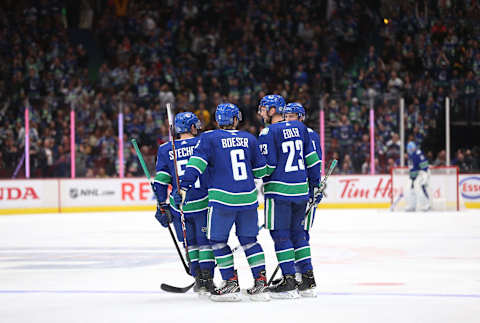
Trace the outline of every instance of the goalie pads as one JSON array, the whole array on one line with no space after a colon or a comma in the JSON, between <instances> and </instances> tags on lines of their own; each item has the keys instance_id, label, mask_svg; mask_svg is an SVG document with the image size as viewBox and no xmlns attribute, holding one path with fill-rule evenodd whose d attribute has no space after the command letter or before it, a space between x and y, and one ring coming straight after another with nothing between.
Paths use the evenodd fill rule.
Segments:
<instances>
[{"instance_id":1,"label":"goalie pads","mask_svg":"<svg viewBox=\"0 0 480 323\"><path fill-rule=\"evenodd\" d=\"M429 175L429 171L425 171L421 170L418 175L413 181L413 185L410 187L410 191L406 195L406 203L407 201L406 211L415 211L417 208L417 201L418 203L418 209L422 211L427 211L430 209L431 205L430 199L428 191Z\"/></svg>"}]
</instances>

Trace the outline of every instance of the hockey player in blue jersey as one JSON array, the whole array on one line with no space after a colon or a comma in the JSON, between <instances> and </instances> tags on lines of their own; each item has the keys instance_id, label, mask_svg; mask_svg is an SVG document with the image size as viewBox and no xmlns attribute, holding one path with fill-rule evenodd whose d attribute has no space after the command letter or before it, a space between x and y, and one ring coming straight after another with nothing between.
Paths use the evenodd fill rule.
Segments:
<instances>
[{"instance_id":1,"label":"hockey player in blue jersey","mask_svg":"<svg viewBox=\"0 0 480 323\"><path fill-rule=\"evenodd\" d=\"M309 246L303 226L310 187L315 196L318 195L320 174L319 167L320 161L314 149L306 126L298 121L279 121L262 130L259 139L259 143L262 153L267 157L267 167L269 176L264 178L265 205L265 225L269 230L275 245L276 254L283 276L282 281L270 289L273 298L298 298L297 288L303 296L314 296L312 291L315 286ZM302 283L297 286L295 276L295 263L302 274ZM277 99L276 114L283 112L282 100ZM264 109L264 97L260 103L260 109ZM275 115L269 116L274 119ZM268 119L264 121L268 124Z\"/></svg>"},{"instance_id":2,"label":"hockey player in blue jersey","mask_svg":"<svg viewBox=\"0 0 480 323\"><path fill-rule=\"evenodd\" d=\"M304 108L301 103L293 102L286 105L283 113L285 121L292 121L297 120L303 122L305 118L306 113ZM307 127L308 132L311 139L314 150L316 151L320 161L319 172L319 176L321 176L322 152L320 142L320 138L317 132L312 129ZM311 240L310 239L309 231L313 224L314 220L316 211L316 207L312 207L309 213L306 214L304 226L307 241ZM314 203L315 206L320 202L323 197L323 194L318 194L316 198L314 198L314 193L311 189L309 192L309 203Z\"/></svg>"},{"instance_id":3,"label":"hockey player in blue jersey","mask_svg":"<svg viewBox=\"0 0 480 323\"><path fill-rule=\"evenodd\" d=\"M429 177L429 167L428 162L423 153L416 145L413 141L412 141L407 144L407 148L409 169L409 174L411 181L411 188L409 192L406 196L407 202L406 210L411 212L417 210L417 196L418 198L419 209L422 211L428 211L431 207L428 191Z\"/></svg>"},{"instance_id":4,"label":"hockey player in blue jersey","mask_svg":"<svg viewBox=\"0 0 480 323\"><path fill-rule=\"evenodd\" d=\"M259 105L258 112L262 118L263 122L265 126L269 126L270 124L278 122L283 121L282 110L285 106L285 101L283 97L279 95L275 94L270 94L272 95L267 95L262 98Z\"/></svg>"},{"instance_id":5,"label":"hockey player in blue jersey","mask_svg":"<svg viewBox=\"0 0 480 323\"><path fill-rule=\"evenodd\" d=\"M249 133L236 130L241 117L240 111L236 105L229 103L219 104L216 110L215 117L219 129L203 133L193 155L190 159L180 185L182 189L175 195L178 203L186 196L189 200L191 190L195 182L205 171L209 172L207 234L212 245L215 258L225 284L211 292L210 298L214 301L241 301L237 273L234 267L234 260L232 252L227 243L232 226L235 223L237 237L244 250L255 281L253 287L246 291L252 300L269 300L266 277L264 251L257 241L258 230L257 195L254 177L261 178L267 174L265 159L259 149L256 138ZM188 207L189 203L184 206Z\"/></svg>"},{"instance_id":6,"label":"hockey player in blue jersey","mask_svg":"<svg viewBox=\"0 0 480 323\"><path fill-rule=\"evenodd\" d=\"M206 294L214 289L213 278L213 271L215 263L212 249L205 233L207 222L207 209L208 203L206 174L195 182L189 193L189 203L183 209L185 217L187 238L187 243L189 247L189 255L191 262L191 273L196 279L195 290L202 294ZM156 169L156 174L153 187L158 201L156 216L157 220L165 227L173 220L178 240L183 243L183 233L180 218L180 212L170 195L170 204L164 202L167 197L167 187L171 184L174 190L176 189L175 172L172 148L171 142L167 142L159 147L157 156ZM190 112L176 114L174 123L176 132L180 137L175 142L178 174L181 179L183 175L189 159L199 140L196 136L200 127L200 122L196 115ZM173 219L169 216L173 214Z\"/></svg>"}]
</instances>

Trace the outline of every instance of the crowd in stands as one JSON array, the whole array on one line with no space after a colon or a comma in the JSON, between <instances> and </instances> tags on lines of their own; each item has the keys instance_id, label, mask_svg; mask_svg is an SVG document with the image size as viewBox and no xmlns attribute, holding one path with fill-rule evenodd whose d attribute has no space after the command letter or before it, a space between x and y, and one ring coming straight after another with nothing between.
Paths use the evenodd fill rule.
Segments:
<instances>
[{"instance_id":1,"label":"crowd in stands","mask_svg":"<svg viewBox=\"0 0 480 323\"><path fill-rule=\"evenodd\" d=\"M6 1L0 13L0 177L11 177L22 158L24 137L24 108L30 111L31 168L33 177L70 177L70 109L74 109L76 117L76 177L118 176L118 115L124 115L125 176L141 176L142 172L129 142L130 137L138 140L148 161L152 166L158 145L168 140L165 105L171 102L177 111L191 111L197 114L206 129L214 128L214 109L222 101L238 104L244 116L241 128L257 135L263 126L257 112L258 100L267 93L280 93L290 102L301 102L307 109L307 124L317 131L319 110L324 108L327 128L326 160L336 156L340 161L339 174L368 173L370 168L369 108L373 105L375 113L375 173L383 173L400 164L399 99L404 96L406 113L405 126L407 139L416 141L424 150L432 165L445 165L445 151L433 144L446 96L451 98L452 119L467 121L467 126L479 121L480 39L480 6L478 1L403 1L391 6L374 1L219 1L138 1L130 0L80 1L78 8L65 7L62 1L42 0L38 1ZM480 148L457 150L451 160L463 171L479 170ZM100 54L73 40L69 31L80 27L88 29ZM95 66L95 57L101 62Z\"/></svg>"}]
</instances>

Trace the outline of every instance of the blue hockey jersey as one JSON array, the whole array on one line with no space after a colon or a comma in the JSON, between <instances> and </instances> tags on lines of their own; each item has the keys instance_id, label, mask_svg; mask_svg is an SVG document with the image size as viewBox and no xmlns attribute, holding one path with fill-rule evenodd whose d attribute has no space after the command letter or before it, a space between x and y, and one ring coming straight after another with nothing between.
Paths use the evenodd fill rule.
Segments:
<instances>
[{"instance_id":1,"label":"blue hockey jersey","mask_svg":"<svg viewBox=\"0 0 480 323\"><path fill-rule=\"evenodd\" d=\"M165 201L167 196L167 188L170 183L175 190L176 185L174 164L172 146L170 142L160 145L158 150L156 166L156 174L154 182L157 193L157 197L159 201ZM208 205L207 187L208 177L207 172L197 180L188 196L187 204L184 206L183 210L186 215L190 213L198 212L206 209ZM175 143L177 162L177 167L180 179L182 179L189 159L193 154L194 149L200 139L198 137L180 140L176 140ZM172 195L170 197L170 205L175 211L180 212L175 206Z\"/></svg>"},{"instance_id":2,"label":"blue hockey jersey","mask_svg":"<svg viewBox=\"0 0 480 323\"><path fill-rule=\"evenodd\" d=\"M314 149L306 126L302 123L298 121L285 121L270 125L269 127L262 130L259 139L259 145L262 152L266 156L267 162L268 176L264 178L264 190L266 198L293 199L308 199L309 186L307 180L313 184L318 185L320 177L320 161L318 156Z\"/></svg>"},{"instance_id":3,"label":"blue hockey jersey","mask_svg":"<svg viewBox=\"0 0 480 323\"><path fill-rule=\"evenodd\" d=\"M313 148L317 153L318 157L320 161L319 168L320 176L321 174L321 166L323 162L322 155L322 151L321 147L319 134L312 129L311 128L307 128L309 136L310 136L312 142Z\"/></svg>"},{"instance_id":4,"label":"blue hockey jersey","mask_svg":"<svg viewBox=\"0 0 480 323\"><path fill-rule=\"evenodd\" d=\"M266 175L267 171L265 159L258 148L257 139L249 133L235 130L213 130L202 134L198 145L188 163L181 184L181 188L188 188L192 186L198 177L208 169L209 180L208 185L208 193L209 205L234 208L258 208L256 187L254 181L254 177L261 178ZM189 189L187 196L191 193Z\"/></svg>"},{"instance_id":5,"label":"blue hockey jersey","mask_svg":"<svg viewBox=\"0 0 480 323\"><path fill-rule=\"evenodd\" d=\"M427 171L428 169L428 161L425 157L423 153L420 149L417 149L416 151L411 154L408 154L409 159L408 164L409 164L409 168L410 178L416 178L420 170Z\"/></svg>"}]
</instances>

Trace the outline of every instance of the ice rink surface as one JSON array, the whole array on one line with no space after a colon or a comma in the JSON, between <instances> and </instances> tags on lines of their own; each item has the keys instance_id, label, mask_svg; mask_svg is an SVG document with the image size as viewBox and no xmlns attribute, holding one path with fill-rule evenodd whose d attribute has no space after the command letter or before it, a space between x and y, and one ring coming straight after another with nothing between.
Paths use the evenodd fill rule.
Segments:
<instances>
[{"instance_id":1,"label":"ice rink surface","mask_svg":"<svg viewBox=\"0 0 480 323\"><path fill-rule=\"evenodd\" d=\"M410 214L373 210L319 210L311 239L313 260L317 282L317 299L273 300L268 303L255 303L245 298L241 303L215 303L198 297L192 292L185 294L169 294L158 289L162 282L185 287L193 281L183 270L167 230L161 227L150 212L26 215L0 217L0 322L225 322L358 322L381 323L408 322L480 322L480 212ZM250 287L252 279L244 254L242 250L234 255L242 288ZM264 229L259 237L266 252L268 276L276 266L272 241ZM231 240L231 246L237 246L237 240Z\"/></svg>"}]
</instances>

